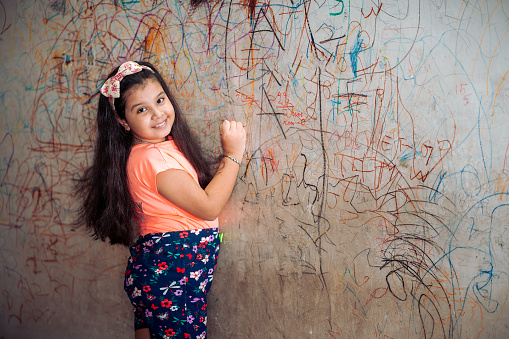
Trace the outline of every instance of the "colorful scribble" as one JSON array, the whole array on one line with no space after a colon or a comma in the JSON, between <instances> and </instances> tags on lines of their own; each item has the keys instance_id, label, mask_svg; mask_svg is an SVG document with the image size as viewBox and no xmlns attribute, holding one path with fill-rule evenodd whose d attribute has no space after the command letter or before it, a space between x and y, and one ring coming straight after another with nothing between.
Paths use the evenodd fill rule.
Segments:
<instances>
[{"instance_id":1,"label":"colorful scribble","mask_svg":"<svg viewBox=\"0 0 509 339\"><path fill-rule=\"evenodd\" d=\"M127 250L93 242L70 227L75 207L69 191L73 181L84 169L91 154L98 89L112 67L127 59L149 60L162 70L195 132L212 159L219 155L218 127L224 117L242 120L249 131L248 149L235 194L224 216L223 250L211 304L210 336L214 338L375 338L398 337L420 338L501 337L508 335L509 238L508 117L509 98L507 53L508 9L504 2L488 1L476 5L459 1L429 2L279 1L249 1L237 2L193 1L194 5L176 1L24 1L18 2L0 1L0 51L3 55L0 130L0 261L2 265L0 335L15 335L19 326L33 332L48 323L56 334L72 322L79 328L103 327L106 336L131 336L129 302L123 298L120 283Z\"/></svg>"}]
</instances>

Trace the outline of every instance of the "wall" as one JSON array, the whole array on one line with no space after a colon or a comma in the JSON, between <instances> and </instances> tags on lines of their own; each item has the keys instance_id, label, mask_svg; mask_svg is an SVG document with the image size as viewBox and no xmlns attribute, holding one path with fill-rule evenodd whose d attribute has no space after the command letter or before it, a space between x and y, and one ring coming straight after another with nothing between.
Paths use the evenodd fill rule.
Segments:
<instances>
[{"instance_id":1,"label":"wall","mask_svg":"<svg viewBox=\"0 0 509 339\"><path fill-rule=\"evenodd\" d=\"M1 105L0 144L0 338L132 338L132 314L121 284L128 250L95 241L69 227L76 207L70 194L71 180L81 173L91 159L95 111L99 88L112 68L127 59L148 59L160 68L211 158L220 154L218 129L223 117L243 120L249 133L247 150L232 199L221 216L223 238L220 261L209 300L209 338L500 338L509 336L509 233L508 229L509 137L509 3L505 1L404 1L294 0L209 3L191 11L188 1L95 1L91 0L15 1L0 0Z\"/></svg>"}]
</instances>

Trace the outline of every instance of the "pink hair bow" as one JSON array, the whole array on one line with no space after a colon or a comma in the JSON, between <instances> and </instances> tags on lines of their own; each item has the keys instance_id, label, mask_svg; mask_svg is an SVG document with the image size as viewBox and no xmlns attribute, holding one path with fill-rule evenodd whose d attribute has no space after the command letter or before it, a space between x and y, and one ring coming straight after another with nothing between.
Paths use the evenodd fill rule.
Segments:
<instances>
[{"instance_id":1,"label":"pink hair bow","mask_svg":"<svg viewBox=\"0 0 509 339\"><path fill-rule=\"evenodd\" d=\"M113 103L115 98L120 98L120 83L122 79L129 75L137 73L145 69L152 71L151 68L137 63L133 61L127 61L120 66L116 74L106 80L100 90L101 94L109 98L112 107L114 107Z\"/></svg>"}]
</instances>

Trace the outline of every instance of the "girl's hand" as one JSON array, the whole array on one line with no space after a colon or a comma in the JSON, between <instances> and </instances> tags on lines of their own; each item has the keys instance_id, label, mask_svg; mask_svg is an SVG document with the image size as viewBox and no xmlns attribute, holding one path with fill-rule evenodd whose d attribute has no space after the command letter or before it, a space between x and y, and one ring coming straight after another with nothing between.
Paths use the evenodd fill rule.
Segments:
<instances>
[{"instance_id":1,"label":"girl's hand","mask_svg":"<svg viewBox=\"0 0 509 339\"><path fill-rule=\"evenodd\" d=\"M246 141L246 132L241 122L238 122L230 120L224 120L220 127L221 140L224 154L229 155L241 161L244 153Z\"/></svg>"}]
</instances>

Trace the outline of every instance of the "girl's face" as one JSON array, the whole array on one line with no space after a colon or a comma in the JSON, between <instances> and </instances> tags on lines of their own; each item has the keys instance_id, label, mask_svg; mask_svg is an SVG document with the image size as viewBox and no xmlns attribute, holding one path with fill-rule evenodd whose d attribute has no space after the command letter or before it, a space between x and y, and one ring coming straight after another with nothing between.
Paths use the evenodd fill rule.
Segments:
<instances>
[{"instance_id":1,"label":"girl's face","mask_svg":"<svg viewBox=\"0 0 509 339\"><path fill-rule=\"evenodd\" d=\"M156 143L164 141L171 131L175 116L174 109L169 99L158 81L154 80L149 80L141 85L133 87L126 93L125 120L120 119L120 123L128 130L132 131L135 140L150 143Z\"/></svg>"}]
</instances>

